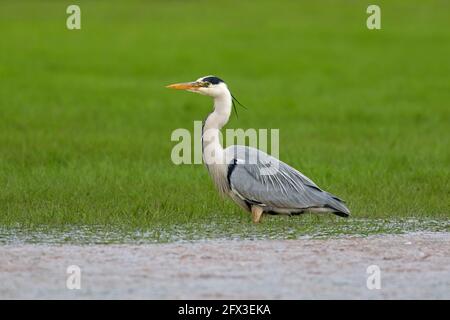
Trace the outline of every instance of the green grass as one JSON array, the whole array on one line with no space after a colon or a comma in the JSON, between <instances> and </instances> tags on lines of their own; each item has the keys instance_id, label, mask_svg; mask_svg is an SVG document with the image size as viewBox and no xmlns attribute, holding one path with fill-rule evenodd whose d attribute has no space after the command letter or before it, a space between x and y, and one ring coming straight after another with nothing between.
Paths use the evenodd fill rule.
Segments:
<instances>
[{"instance_id":1,"label":"green grass","mask_svg":"<svg viewBox=\"0 0 450 320\"><path fill-rule=\"evenodd\" d=\"M272 216L258 230L302 226L298 232L306 232L311 225L358 224L359 219L403 219L407 218L448 220L450 216L450 127L450 4L445 1L378 1L382 11L382 31L369 31L365 25L367 1L273 1L250 3L239 1L77 1L82 11L82 31L69 31L65 27L67 1L2 1L0 15L0 225L4 227L21 226L45 226L51 228L73 225L126 227L131 229L182 226L211 223L244 232L251 219L232 203L219 198L204 168L200 165L173 166L170 157L172 131L177 128L193 129L193 120L202 120L211 109L211 101L206 97L169 91L163 87L172 82L193 80L203 75L214 74L224 78L236 95L250 109L241 111L238 120L234 115L226 128L280 128L280 158L313 179L319 186L346 199L355 219L342 222L330 217L280 219Z\"/></svg>"}]
</instances>

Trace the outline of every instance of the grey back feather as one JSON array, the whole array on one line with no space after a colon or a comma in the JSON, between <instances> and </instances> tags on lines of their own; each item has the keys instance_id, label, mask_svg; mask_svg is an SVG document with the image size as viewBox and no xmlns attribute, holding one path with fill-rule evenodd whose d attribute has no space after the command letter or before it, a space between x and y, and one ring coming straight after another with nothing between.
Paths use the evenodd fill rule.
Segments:
<instances>
[{"instance_id":1,"label":"grey back feather","mask_svg":"<svg viewBox=\"0 0 450 320\"><path fill-rule=\"evenodd\" d=\"M297 209L318 208L328 208L334 212L341 213L345 216L349 214L349 210L338 197L320 189L314 182L300 172L281 161L257 149L244 146L235 145L226 148L227 159L233 159L234 163L229 166L228 180L232 189L251 203L257 203L271 208L288 209L293 210Z\"/></svg>"}]
</instances>

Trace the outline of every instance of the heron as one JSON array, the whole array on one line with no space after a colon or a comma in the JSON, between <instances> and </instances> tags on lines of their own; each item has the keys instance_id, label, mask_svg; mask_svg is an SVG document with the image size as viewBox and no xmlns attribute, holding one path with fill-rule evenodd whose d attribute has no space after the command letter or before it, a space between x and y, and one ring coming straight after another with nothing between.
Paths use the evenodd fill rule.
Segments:
<instances>
[{"instance_id":1,"label":"heron","mask_svg":"<svg viewBox=\"0 0 450 320\"><path fill-rule=\"evenodd\" d=\"M220 141L220 131L228 122L236 100L223 80L215 76L209 75L190 82L178 83L167 85L168 88L188 91L211 97L214 102L212 111L203 122L202 131L202 157L211 178L221 195L227 196L243 209L251 214L253 223L259 223L263 214L273 214L298 215L306 212L319 213L331 213L341 217L348 217L350 212L342 199L321 189L310 179L294 168L265 152L249 146L239 145L233 145L224 149Z\"/></svg>"}]
</instances>

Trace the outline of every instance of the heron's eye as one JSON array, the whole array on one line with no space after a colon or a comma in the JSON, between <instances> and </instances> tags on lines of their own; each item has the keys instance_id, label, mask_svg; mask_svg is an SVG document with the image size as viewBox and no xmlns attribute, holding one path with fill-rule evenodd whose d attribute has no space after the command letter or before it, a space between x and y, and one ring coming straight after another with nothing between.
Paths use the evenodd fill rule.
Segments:
<instances>
[{"instance_id":1,"label":"heron's eye","mask_svg":"<svg viewBox=\"0 0 450 320\"><path fill-rule=\"evenodd\" d=\"M202 82L201 86L204 87L210 87L211 85L211 83L207 82Z\"/></svg>"}]
</instances>

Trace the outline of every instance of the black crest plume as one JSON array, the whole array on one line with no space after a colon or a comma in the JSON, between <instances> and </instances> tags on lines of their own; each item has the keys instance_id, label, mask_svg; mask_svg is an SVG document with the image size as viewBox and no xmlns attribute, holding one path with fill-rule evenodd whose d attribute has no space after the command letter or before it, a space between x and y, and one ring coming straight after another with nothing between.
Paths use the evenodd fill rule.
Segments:
<instances>
[{"instance_id":1,"label":"black crest plume","mask_svg":"<svg viewBox=\"0 0 450 320\"><path fill-rule=\"evenodd\" d=\"M242 108L246 109L248 108L243 105L243 104L238 101L240 100L237 100L233 94L231 94L232 98L232 105L236 115L236 117L238 117L237 108L236 109L236 104L240 105Z\"/></svg>"}]
</instances>

